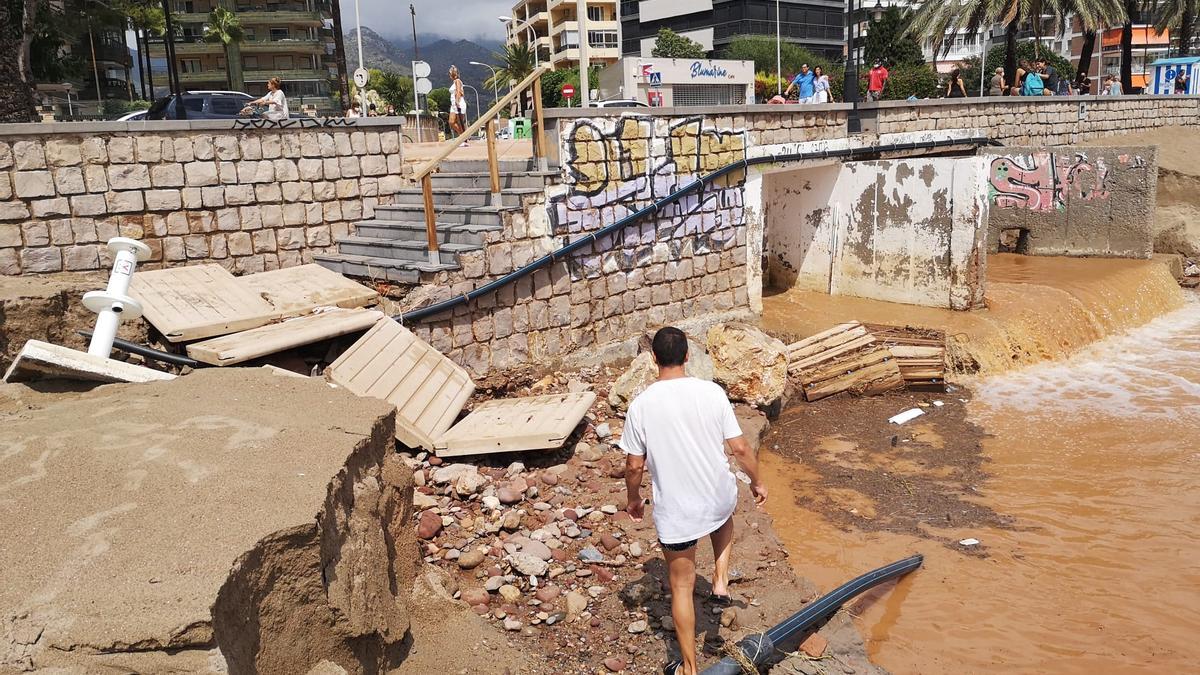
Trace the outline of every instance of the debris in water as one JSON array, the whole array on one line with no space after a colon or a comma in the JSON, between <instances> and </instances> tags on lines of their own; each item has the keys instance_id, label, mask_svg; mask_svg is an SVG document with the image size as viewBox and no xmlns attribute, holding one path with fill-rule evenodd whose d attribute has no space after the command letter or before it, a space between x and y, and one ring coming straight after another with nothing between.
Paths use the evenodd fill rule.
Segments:
<instances>
[{"instance_id":1,"label":"debris in water","mask_svg":"<svg viewBox=\"0 0 1200 675\"><path fill-rule=\"evenodd\" d=\"M889 423L900 425L925 414L925 412L919 408L911 408L888 419Z\"/></svg>"},{"instance_id":2,"label":"debris in water","mask_svg":"<svg viewBox=\"0 0 1200 675\"><path fill-rule=\"evenodd\" d=\"M981 543L978 539L972 538L967 538L957 542L961 545L967 547L979 545Z\"/></svg>"}]
</instances>

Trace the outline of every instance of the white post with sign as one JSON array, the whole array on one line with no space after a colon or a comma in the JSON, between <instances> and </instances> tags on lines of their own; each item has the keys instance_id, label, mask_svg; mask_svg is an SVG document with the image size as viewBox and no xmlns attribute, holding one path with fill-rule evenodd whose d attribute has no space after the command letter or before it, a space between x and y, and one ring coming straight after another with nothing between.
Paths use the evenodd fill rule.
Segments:
<instances>
[{"instance_id":1,"label":"white post with sign","mask_svg":"<svg viewBox=\"0 0 1200 675\"><path fill-rule=\"evenodd\" d=\"M412 61L412 68L414 87L414 107L416 116L417 134L417 138L418 142L422 142L422 133L421 128L419 96L428 94L432 89L431 81L428 79L431 69L428 63L423 61Z\"/></svg>"},{"instance_id":2,"label":"white post with sign","mask_svg":"<svg viewBox=\"0 0 1200 675\"><path fill-rule=\"evenodd\" d=\"M576 6L579 58L579 69L581 85L580 95L582 108L588 108L590 101L590 87L587 27L587 0L577 0Z\"/></svg>"}]
</instances>

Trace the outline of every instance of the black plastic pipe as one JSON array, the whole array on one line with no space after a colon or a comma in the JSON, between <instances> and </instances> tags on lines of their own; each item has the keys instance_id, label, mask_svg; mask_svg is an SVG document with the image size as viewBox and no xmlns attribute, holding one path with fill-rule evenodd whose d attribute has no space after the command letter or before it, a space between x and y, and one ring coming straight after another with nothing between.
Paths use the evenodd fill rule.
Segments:
<instances>
[{"instance_id":1,"label":"black plastic pipe","mask_svg":"<svg viewBox=\"0 0 1200 675\"><path fill-rule=\"evenodd\" d=\"M117 338L113 342L113 348L129 353L135 354L146 358L185 367L197 368L204 364L188 357L181 355L158 350L132 342ZM78 330L78 334L90 340L92 336L92 331Z\"/></svg>"},{"instance_id":2,"label":"black plastic pipe","mask_svg":"<svg viewBox=\"0 0 1200 675\"><path fill-rule=\"evenodd\" d=\"M656 202L596 231L590 233L508 274L461 295L392 317L403 324L411 323L452 309L498 289L568 256L578 250L641 220L645 217L656 213L665 206L674 203L689 193L727 174L753 165L797 161L845 158L889 152L933 149L961 145L1000 145L986 136L962 139L902 143L774 155L741 159L697 179Z\"/></svg>"},{"instance_id":3,"label":"black plastic pipe","mask_svg":"<svg viewBox=\"0 0 1200 675\"><path fill-rule=\"evenodd\" d=\"M895 562L862 575L840 586L809 604L799 611L765 632L749 636L740 641L737 646L745 658L757 666L765 664L774 654L776 645L809 629L831 616L847 601L873 587L913 571L922 565L923 557L920 553ZM737 659L728 656L703 671L701 675L740 675L744 672Z\"/></svg>"}]
</instances>

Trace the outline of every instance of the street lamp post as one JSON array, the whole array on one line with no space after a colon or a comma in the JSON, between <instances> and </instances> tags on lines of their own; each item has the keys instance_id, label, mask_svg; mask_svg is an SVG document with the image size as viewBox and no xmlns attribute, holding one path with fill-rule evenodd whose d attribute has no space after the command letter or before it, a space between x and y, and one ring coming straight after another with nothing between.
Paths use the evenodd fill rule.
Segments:
<instances>
[{"instance_id":1,"label":"street lamp post","mask_svg":"<svg viewBox=\"0 0 1200 675\"><path fill-rule=\"evenodd\" d=\"M480 119L481 111L479 100L479 94L478 90L474 87L470 85L464 83L463 86L465 89L469 89L473 91L475 95L476 103L476 119Z\"/></svg>"},{"instance_id":2,"label":"street lamp post","mask_svg":"<svg viewBox=\"0 0 1200 675\"><path fill-rule=\"evenodd\" d=\"M588 51L589 45L587 26L587 0L576 0L576 6L579 56L579 69L581 85L580 100L581 109L589 107L590 101L590 68Z\"/></svg>"},{"instance_id":3,"label":"street lamp post","mask_svg":"<svg viewBox=\"0 0 1200 675\"><path fill-rule=\"evenodd\" d=\"M186 119L187 115L185 106L183 104L181 86L178 73L178 65L176 58L173 23L169 4L169 0L162 0L165 24L164 45L164 50L168 63L168 79L172 97L176 99L175 114L177 119Z\"/></svg>"},{"instance_id":4,"label":"street lamp post","mask_svg":"<svg viewBox=\"0 0 1200 675\"><path fill-rule=\"evenodd\" d=\"M540 54L536 42L539 38L531 26L526 26L526 39L528 44L532 50L535 57L535 67L540 67ZM514 30L517 23L515 18L507 16L499 16L498 19L505 24L511 23Z\"/></svg>"},{"instance_id":5,"label":"street lamp post","mask_svg":"<svg viewBox=\"0 0 1200 675\"><path fill-rule=\"evenodd\" d=\"M492 78L494 94L493 105L498 101L498 84L497 80L498 74L497 70L491 65L476 61L470 61L469 64L488 68L492 73Z\"/></svg>"},{"instance_id":6,"label":"street lamp post","mask_svg":"<svg viewBox=\"0 0 1200 675\"><path fill-rule=\"evenodd\" d=\"M356 38L359 66L360 71L364 68L362 29L360 14L359 0L355 0ZM366 86L358 86L359 93L360 115L367 116L367 109Z\"/></svg>"},{"instance_id":7,"label":"street lamp post","mask_svg":"<svg viewBox=\"0 0 1200 675\"><path fill-rule=\"evenodd\" d=\"M860 101L856 68L854 32L854 0L847 0L846 37L846 63L843 86L844 98L846 103L850 103L852 107L847 116L847 133L861 133L861 125L858 115L858 105Z\"/></svg>"},{"instance_id":8,"label":"street lamp post","mask_svg":"<svg viewBox=\"0 0 1200 675\"><path fill-rule=\"evenodd\" d=\"M777 95L782 96L782 90L781 49L781 31L780 4L779 0L776 0L776 32L777 80Z\"/></svg>"}]
</instances>

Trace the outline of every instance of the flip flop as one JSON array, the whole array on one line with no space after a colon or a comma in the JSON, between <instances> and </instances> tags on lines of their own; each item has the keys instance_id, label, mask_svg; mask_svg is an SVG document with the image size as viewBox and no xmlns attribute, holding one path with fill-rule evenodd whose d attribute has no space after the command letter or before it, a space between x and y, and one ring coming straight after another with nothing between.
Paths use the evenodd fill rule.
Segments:
<instances>
[{"instance_id":1,"label":"flip flop","mask_svg":"<svg viewBox=\"0 0 1200 675\"><path fill-rule=\"evenodd\" d=\"M676 675L682 667L683 659L678 659L668 663L664 666L663 673L665 675Z\"/></svg>"},{"instance_id":2,"label":"flip flop","mask_svg":"<svg viewBox=\"0 0 1200 675\"><path fill-rule=\"evenodd\" d=\"M732 604L732 597L727 594L717 594L710 594L709 599L713 604L723 606L728 606Z\"/></svg>"}]
</instances>

